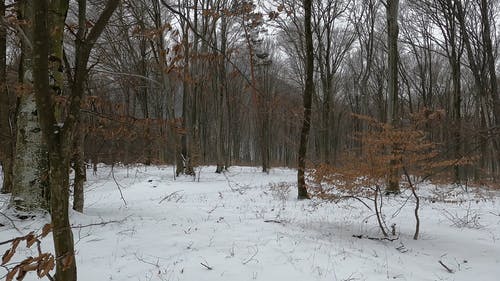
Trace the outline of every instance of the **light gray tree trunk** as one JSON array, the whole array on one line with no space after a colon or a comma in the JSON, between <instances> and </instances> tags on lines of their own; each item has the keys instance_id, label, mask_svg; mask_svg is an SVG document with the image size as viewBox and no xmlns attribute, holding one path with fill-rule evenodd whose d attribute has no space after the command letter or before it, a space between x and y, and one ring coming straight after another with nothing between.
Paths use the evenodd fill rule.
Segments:
<instances>
[{"instance_id":1,"label":"light gray tree trunk","mask_svg":"<svg viewBox=\"0 0 500 281\"><path fill-rule=\"evenodd\" d=\"M24 36L22 36L22 80L23 86L19 95L19 101L17 119L17 134L13 172L12 204L17 209L25 211L29 211L37 209L49 209L48 199L50 198L48 186L48 157L46 147L43 143L41 129L38 120L38 113L33 90L32 59L33 33L31 25L22 25ZM32 5L24 1L19 4L22 19L31 19L34 13Z\"/></svg>"}]
</instances>

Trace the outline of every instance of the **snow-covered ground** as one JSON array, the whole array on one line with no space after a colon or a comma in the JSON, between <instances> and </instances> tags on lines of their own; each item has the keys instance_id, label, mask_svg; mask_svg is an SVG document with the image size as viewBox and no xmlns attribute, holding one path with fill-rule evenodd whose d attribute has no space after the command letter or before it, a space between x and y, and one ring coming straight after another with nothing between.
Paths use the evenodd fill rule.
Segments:
<instances>
[{"instance_id":1,"label":"snow-covered ground","mask_svg":"<svg viewBox=\"0 0 500 281\"><path fill-rule=\"evenodd\" d=\"M352 236L381 237L373 213L356 200L344 201L337 204L313 201L297 201L294 186L296 171L274 168L268 175L253 167L233 167L224 175L214 174L215 167L204 167L195 182L191 177L173 178L173 167L141 167L123 168L100 167L96 176L89 170L84 214L71 212L77 254L76 258L79 280L92 281L117 280L191 280L195 281L292 280L472 280L491 281L500 280L500 206L498 192L466 192L462 189L438 188L428 185L419 190L424 196L421 212L421 238L417 242L412 239L414 223L412 198L407 201L408 193L385 200L384 211L388 225L395 223L399 238L393 242L357 238ZM48 221L47 217L14 221L21 234L11 226L11 222L0 215L0 242L39 229ZM51 240L49 236L42 241L43 250L52 250ZM31 254L21 246L17 254L19 260ZM30 273L25 280L38 280L35 274ZM448 273L439 261L451 269L454 273ZM2 254L10 245L2 245L0 249ZM2 212L10 214L5 203ZM6 271L0 267L0 278ZM0 198L4 202L8 200L5 196Z\"/></svg>"}]
</instances>

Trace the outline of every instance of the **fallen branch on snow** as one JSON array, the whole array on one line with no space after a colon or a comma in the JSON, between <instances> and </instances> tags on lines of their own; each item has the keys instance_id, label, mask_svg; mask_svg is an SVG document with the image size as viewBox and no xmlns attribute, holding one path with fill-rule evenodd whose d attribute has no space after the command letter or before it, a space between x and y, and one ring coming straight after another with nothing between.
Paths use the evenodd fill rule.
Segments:
<instances>
[{"instance_id":1,"label":"fallen branch on snow","mask_svg":"<svg viewBox=\"0 0 500 281\"><path fill-rule=\"evenodd\" d=\"M384 237L372 237L364 235L353 235L351 236L360 239L366 239L380 241L385 241L383 240L390 241L395 241L399 239L399 236L394 238Z\"/></svg>"},{"instance_id":2,"label":"fallen branch on snow","mask_svg":"<svg viewBox=\"0 0 500 281\"><path fill-rule=\"evenodd\" d=\"M439 264L444 267L447 271L449 273L454 273L454 271L447 266L440 260L439 259Z\"/></svg>"}]
</instances>

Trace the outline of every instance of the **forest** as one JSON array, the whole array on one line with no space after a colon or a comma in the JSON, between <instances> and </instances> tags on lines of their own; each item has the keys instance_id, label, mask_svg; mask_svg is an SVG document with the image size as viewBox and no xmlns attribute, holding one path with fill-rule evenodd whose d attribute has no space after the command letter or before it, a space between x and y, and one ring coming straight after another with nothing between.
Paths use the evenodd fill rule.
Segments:
<instances>
[{"instance_id":1,"label":"forest","mask_svg":"<svg viewBox=\"0 0 500 281\"><path fill-rule=\"evenodd\" d=\"M179 215L193 194L222 202L206 213L228 212L215 219L214 223L227 223L233 211L222 206L255 202L249 197L270 196L274 202L260 207L284 211L270 218L263 212L255 215L266 223L284 226L295 220L296 213L313 204L317 217L328 213L333 206L345 204L367 215L374 229L352 229L347 238L402 244L401 232L409 235L411 243L430 233L420 226L432 224L441 227L427 207L436 200L442 214L453 226L484 230L479 213L487 213L492 228L487 237L499 228L498 194L500 175L500 1L493 0L82 0L0 0L0 219L0 252L5 250L0 267L0 277L10 281L36 277L59 281L77 281L79 235L83 229L123 222L124 217L95 215L95 203L110 195L109 209L127 208L130 218L135 216L133 199L153 200L178 206L169 211ZM172 272L135 254L136 261L154 267L149 279L130 275L121 280L194 280L204 275L183 275L175 265ZM258 264L259 247L249 246L250 255L237 265ZM370 279L368 273L333 280L374 280L391 279L389 268L385 277ZM449 275L460 271L441 259L438 266ZM135 192L132 177L145 182ZM216 268L201 260L202 269L212 271ZM218 197L198 186L205 182ZM253 280L266 271L249 271ZM476 202L478 213L471 213L471 202ZM406 276L407 280L436 280ZM394 221L401 210L403 223ZM162 193L144 188L166 188ZM54 244L42 240L50 234ZM218 181L229 189L219 190ZM320 274L311 281L330 276ZM206 280L223 280L221 275ZM456 213L446 209L452 203ZM498 257L493 265L500 269ZM465 275L455 280L470 280ZM192 234L194 227L182 232Z\"/></svg>"}]
</instances>

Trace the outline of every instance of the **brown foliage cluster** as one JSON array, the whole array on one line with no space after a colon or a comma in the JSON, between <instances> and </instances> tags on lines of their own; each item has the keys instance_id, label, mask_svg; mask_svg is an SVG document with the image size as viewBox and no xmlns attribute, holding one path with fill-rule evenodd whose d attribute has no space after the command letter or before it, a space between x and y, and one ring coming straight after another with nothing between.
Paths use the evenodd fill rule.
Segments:
<instances>
[{"instance_id":1,"label":"brown foliage cluster","mask_svg":"<svg viewBox=\"0 0 500 281\"><path fill-rule=\"evenodd\" d=\"M315 195L325 199L335 199L341 194L346 194L363 197L371 197L376 190L380 190L390 179L392 166L399 171L398 175L407 174L419 177L423 180L439 174L456 165L463 165L468 164L475 159L470 158L456 159L444 159L437 143L431 142L424 131L418 128L425 124L431 123L442 116L440 112L423 113L415 114L415 119L412 125L396 128L369 117L357 115L355 117L368 124L368 130L354 137L361 143L360 151L344 154L339 165L334 166L323 164L318 165L311 174L312 180L316 185ZM402 185L409 185L406 181Z\"/></svg>"},{"instance_id":2,"label":"brown foliage cluster","mask_svg":"<svg viewBox=\"0 0 500 281\"><path fill-rule=\"evenodd\" d=\"M11 243L11 247L3 254L2 259L1 266L7 269L9 271L6 275L6 281L9 281L14 279L22 281L28 272L35 272L39 278L47 277L51 280L50 272L55 268L55 257L50 253L42 252L40 239L46 237L52 230L52 224L46 224L42 229L41 233L37 235L33 232L21 237L19 237L0 243L1 244ZM8 264L14 256L18 247L22 241L26 241L26 247L29 248L36 244L38 255L33 257L33 256L28 257L21 261L15 264L15 266L9 268ZM64 259L64 264L68 265L72 262L72 257Z\"/></svg>"}]
</instances>

